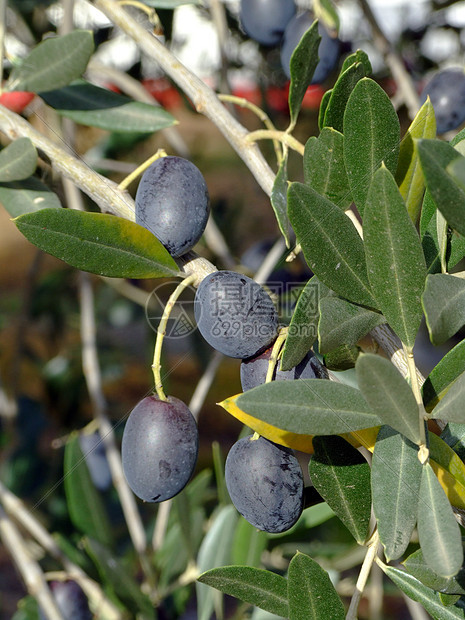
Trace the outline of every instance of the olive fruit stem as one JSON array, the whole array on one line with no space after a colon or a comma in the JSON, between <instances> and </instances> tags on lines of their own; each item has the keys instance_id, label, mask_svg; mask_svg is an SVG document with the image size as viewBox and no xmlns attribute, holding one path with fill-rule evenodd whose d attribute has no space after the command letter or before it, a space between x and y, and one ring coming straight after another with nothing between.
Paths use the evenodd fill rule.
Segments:
<instances>
[{"instance_id":1,"label":"olive fruit stem","mask_svg":"<svg viewBox=\"0 0 465 620\"><path fill-rule=\"evenodd\" d=\"M265 383L268 383L272 381L275 369L279 356L282 346L285 341L287 337L288 331L288 327L283 327L280 331L278 336L273 346L270 358L268 364L268 368L265 380Z\"/></svg>"},{"instance_id":2,"label":"olive fruit stem","mask_svg":"<svg viewBox=\"0 0 465 620\"><path fill-rule=\"evenodd\" d=\"M140 175L155 161L163 157L165 157L168 155L164 149L158 149L156 153L152 156L146 160L127 176L119 183L118 188L120 191L124 191L130 184L134 180Z\"/></svg>"},{"instance_id":3,"label":"olive fruit stem","mask_svg":"<svg viewBox=\"0 0 465 620\"><path fill-rule=\"evenodd\" d=\"M218 97L221 101L233 103L241 107L246 108L253 112L266 127L270 131L276 131L276 128L266 112L256 105L248 101L247 99L227 94L219 94ZM278 163L280 163L283 157L280 146L279 140L273 138L273 142L275 153Z\"/></svg>"},{"instance_id":4,"label":"olive fruit stem","mask_svg":"<svg viewBox=\"0 0 465 620\"><path fill-rule=\"evenodd\" d=\"M357 616L357 610L373 564L377 557L379 545L380 544L378 531L376 529L371 537L367 546L367 552L363 561L362 565L356 584L354 593L352 597L348 611L346 616L346 620L356 620Z\"/></svg>"},{"instance_id":5,"label":"olive fruit stem","mask_svg":"<svg viewBox=\"0 0 465 620\"><path fill-rule=\"evenodd\" d=\"M247 143L252 143L262 139L270 139L277 140L294 150L303 156L304 154L304 145L286 131L270 130L267 129L263 130L258 130L251 132L246 136L245 141Z\"/></svg>"},{"instance_id":6,"label":"olive fruit stem","mask_svg":"<svg viewBox=\"0 0 465 620\"><path fill-rule=\"evenodd\" d=\"M410 382L418 407L419 411L420 446L419 448L418 457L421 463L424 464L428 461L429 455L429 450L427 446L425 423L425 418L426 416L419 384L416 369L413 351L413 347L408 347L403 342L403 348L406 356Z\"/></svg>"},{"instance_id":7,"label":"olive fruit stem","mask_svg":"<svg viewBox=\"0 0 465 620\"><path fill-rule=\"evenodd\" d=\"M137 8L146 14L148 18L149 23L154 26L155 34L163 34L163 28L157 13L154 8L149 7L138 0L119 0L119 4L122 6L132 6Z\"/></svg>"},{"instance_id":8,"label":"olive fruit stem","mask_svg":"<svg viewBox=\"0 0 465 620\"><path fill-rule=\"evenodd\" d=\"M157 329L157 334L152 367L155 385L155 388L158 398L163 401L167 401L167 398L164 392L161 377L161 355L163 339L166 334L166 326L172 310L177 300L184 290L196 281L196 275L190 275L183 280L182 280L170 296L164 310Z\"/></svg>"}]
</instances>

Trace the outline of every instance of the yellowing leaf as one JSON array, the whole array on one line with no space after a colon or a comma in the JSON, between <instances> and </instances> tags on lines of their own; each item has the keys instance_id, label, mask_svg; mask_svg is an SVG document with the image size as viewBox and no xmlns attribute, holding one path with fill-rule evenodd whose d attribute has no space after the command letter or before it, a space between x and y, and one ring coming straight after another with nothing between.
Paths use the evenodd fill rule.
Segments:
<instances>
[{"instance_id":1,"label":"yellowing leaf","mask_svg":"<svg viewBox=\"0 0 465 620\"><path fill-rule=\"evenodd\" d=\"M452 505L465 510L465 465L454 451L440 437L429 431L430 463L439 481ZM313 454L313 436L289 432L262 421L244 412L235 404L240 393L219 403L228 413L262 436L281 445L309 454ZM373 452L379 430L379 426L341 435L355 447L363 446L371 452Z\"/></svg>"},{"instance_id":2,"label":"yellowing leaf","mask_svg":"<svg viewBox=\"0 0 465 620\"><path fill-rule=\"evenodd\" d=\"M303 435L297 434L283 430L257 419L241 410L236 404L236 400L241 394L236 395L226 399L219 404L231 415L247 426L267 439L284 446L309 454L313 453L312 435Z\"/></svg>"}]
</instances>

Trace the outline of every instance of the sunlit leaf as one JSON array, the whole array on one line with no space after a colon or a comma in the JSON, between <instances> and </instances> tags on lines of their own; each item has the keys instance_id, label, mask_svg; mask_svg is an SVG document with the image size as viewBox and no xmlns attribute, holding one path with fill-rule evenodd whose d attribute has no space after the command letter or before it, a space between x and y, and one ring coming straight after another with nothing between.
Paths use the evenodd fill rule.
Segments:
<instances>
[{"instance_id":1,"label":"sunlit leaf","mask_svg":"<svg viewBox=\"0 0 465 620\"><path fill-rule=\"evenodd\" d=\"M178 275L178 270L176 264L162 244L146 229L131 221L106 214L85 212L68 209L45 209L21 216L15 220L16 226L29 241L41 249L79 269L110 277L149 278Z\"/></svg>"},{"instance_id":2,"label":"sunlit leaf","mask_svg":"<svg viewBox=\"0 0 465 620\"><path fill-rule=\"evenodd\" d=\"M425 183L419 160L416 143L416 139L429 138L434 138L436 135L436 123L434 114L432 114L432 104L428 98L419 110L402 140L400 146L399 158L396 176L396 181L399 187L400 192L404 200L409 214L413 222L417 222L420 211L425 188Z\"/></svg>"}]
</instances>

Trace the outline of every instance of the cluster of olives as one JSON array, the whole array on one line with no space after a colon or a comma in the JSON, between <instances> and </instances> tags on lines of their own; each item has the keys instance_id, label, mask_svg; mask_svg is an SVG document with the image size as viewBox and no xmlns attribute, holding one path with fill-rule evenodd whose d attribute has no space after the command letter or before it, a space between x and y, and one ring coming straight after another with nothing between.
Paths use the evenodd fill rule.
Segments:
<instances>
[{"instance_id":1,"label":"cluster of olives","mask_svg":"<svg viewBox=\"0 0 465 620\"><path fill-rule=\"evenodd\" d=\"M272 300L266 290L251 278L233 271L223 270L211 273L202 280L197 289L194 302L195 319L200 333L213 348L227 356L241 359L241 380L244 392L265 382L273 346L278 334L278 316ZM183 402L172 396L163 401L158 395L150 395L138 403L127 420L122 441L122 456L124 472L130 486L137 496L148 502L161 502L174 496L182 490L192 475L198 455L198 430L193 415ZM239 512L257 528L276 533L287 530L296 522L302 511L304 486L301 468L293 452L262 437L248 437L237 442L230 451L226 463L226 483L232 500ZM155 234L173 256L179 256L191 249L203 233L209 212L207 188L201 172L190 162L180 157L165 157L156 161L145 171L136 194L136 220ZM327 371L310 351L302 362L290 371L275 370L273 380L289 380L303 378L328 378Z\"/></svg>"},{"instance_id":2,"label":"cluster of olives","mask_svg":"<svg viewBox=\"0 0 465 620\"><path fill-rule=\"evenodd\" d=\"M246 34L259 43L268 47L273 47L281 45L281 64L284 72L290 79L290 60L293 52L303 35L310 27L315 19L311 10L297 13L294 0L241 0L240 11L240 20L242 27ZM324 25L320 22L318 28L321 39L318 52L319 62L312 79L312 84L319 84L325 80L337 64L340 53L340 43L338 39L329 35Z\"/></svg>"}]
</instances>

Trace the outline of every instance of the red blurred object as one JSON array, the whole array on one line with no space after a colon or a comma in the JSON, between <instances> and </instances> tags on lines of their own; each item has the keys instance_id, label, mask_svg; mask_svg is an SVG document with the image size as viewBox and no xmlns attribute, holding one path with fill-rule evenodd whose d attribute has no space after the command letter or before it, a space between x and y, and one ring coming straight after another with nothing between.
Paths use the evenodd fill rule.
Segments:
<instances>
[{"instance_id":1,"label":"red blurred object","mask_svg":"<svg viewBox=\"0 0 465 620\"><path fill-rule=\"evenodd\" d=\"M165 79L161 78L162 79L146 79L142 80L142 84L147 91L155 98L162 107L169 110L181 106L183 102L183 100L179 92Z\"/></svg>"},{"instance_id":2,"label":"red blurred object","mask_svg":"<svg viewBox=\"0 0 465 620\"><path fill-rule=\"evenodd\" d=\"M302 102L302 108L309 109L318 110L323 96L326 91L327 90L318 84L311 84L307 89ZM288 82L286 86L286 102L288 97L289 91L290 82Z\"/></svg>"},{"instance_id":3,"label":"red blurred object","mask_svg":"<svg viewBox=\"0 0 465 620\"><path fill-rule=\"evenodd\" d=\"M321 85L315 84L308 87L303 99L302 103L302 107L306 109L311 109L318 110L320 106L321 101L326 90Z\"/></svg>"},{"instance_id":4,"label":"red blurred object","mask_svg":"<svg viewBox=\"0 0 465 620\"><path fill-rule=\"evenodd\" d=\"M273 86L269 86L266 92L266 95L268 106L275 111L279 112L284 114L288 112L288 93L287 88Z\"/></svg>"},{"instance_id":5,"label":"red blurred object","mask_svg":"<svg viewBox=\"0 0 465 620\"><path fill-rule=\"evenodd\" d=\"M0 96L0 104L4 106L10 110L16 113L21 113L28 104L32 101L35 96L35 93L28 92L24 91L4 91Z\"/></svg>"}]
</instances>

